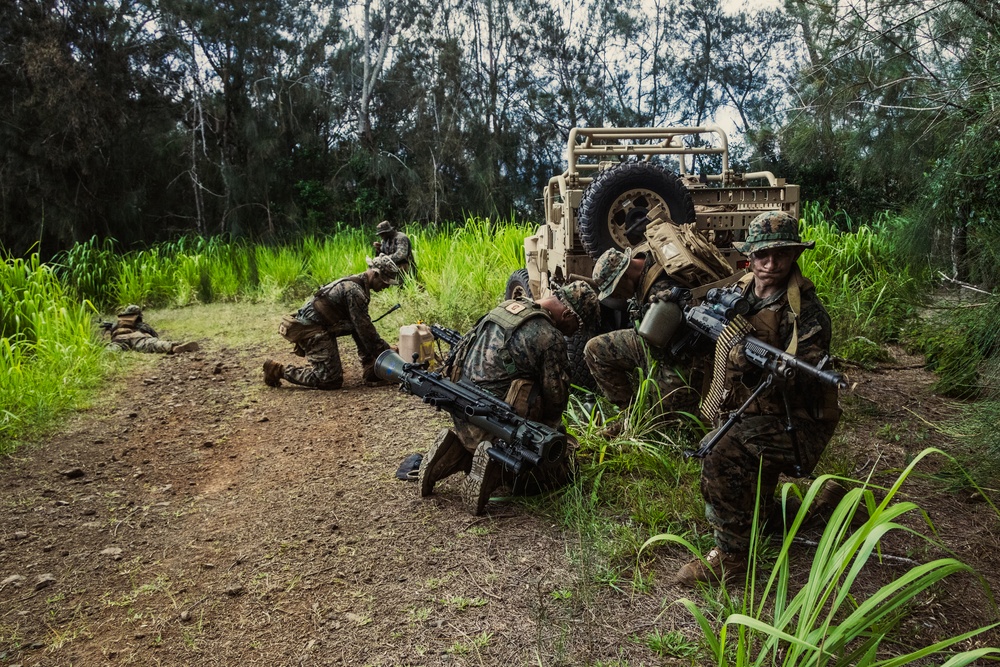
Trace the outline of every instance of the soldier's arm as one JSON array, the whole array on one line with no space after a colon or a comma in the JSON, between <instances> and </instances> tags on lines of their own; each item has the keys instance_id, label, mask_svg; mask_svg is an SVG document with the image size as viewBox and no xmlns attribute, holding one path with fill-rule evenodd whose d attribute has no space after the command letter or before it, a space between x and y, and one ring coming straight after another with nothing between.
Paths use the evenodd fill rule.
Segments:
<instances>
[{"instance_id":1,"label":"soldier's arm","mask_svg":"<svg viewBox=\"0 0 1000 667\"><path fill-rule=\"evenodd\" d=\"M355 332L359 338L369 343L372 349L382 351L389 348L388 344L378 333L369 315L369 300L365 297L361 288L353 283L344 283L347 287L346 297L349 315Z\"/></svg>"},{"instance_id":2,"label":"soldier's arm","mask_svg":"<svg viewBox=\"0 0 1000 667\"><path fill-rule=\"evenodd\" d=\"M410 253L410 241L405 235L400 233L395 237L394 251L389 255L393 262L399 265L407 261L407 259Z\"/></svg>"}]
</instances>

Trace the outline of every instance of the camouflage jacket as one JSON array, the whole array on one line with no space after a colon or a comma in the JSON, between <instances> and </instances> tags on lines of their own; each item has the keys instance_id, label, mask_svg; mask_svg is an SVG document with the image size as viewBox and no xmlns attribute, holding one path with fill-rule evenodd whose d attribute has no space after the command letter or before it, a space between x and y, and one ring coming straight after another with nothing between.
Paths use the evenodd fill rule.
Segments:
<instances>
[{"instance_id":1,"label":"camouflage jacket","mask_svg":"<svg viewBox=\"0 0 1000 667\"><path fill-rule=\"evenodd\" d=\"M559 424L568 401L570 384L566 343L563 335L553 324L548 315L531 317L522 321L514 330L506 335L503 328L494 321L482 321L460 344L459 372L452 375L469 380L500 398L504 398L514 378L522 378L533 381L540 394L542 414L539 420L553 426ZM506 351L516 367L514 374L508 372L501 351L506 337ZM516 302L534 309L542 308L532 301L522 300ZM509 301L497 306L498 310L514 302Z\"/></svg>"},{"instance_id":2,"label":"camouflage jacket","mask_svg":"<svg viewBox=\"0 0 1000 667\"><path fill-rule=\"evenodd\" d=\"M387 255L397 266L401 270L406 270L413 262L413 256L411 243L407 235L397 230L392 236L382 241L379 250L379 255Z\"/></svg>"},{"instance_id":3,"label":"camouflage jacket","mask_svg":"<svg viewBox=\"0 0 1000 667\"><path fill-rule=\"evenodd\" d=\"M357 274L330 283L319 289L315 295L305 303L295 317L305 324L320 324L333 336L355 335L367 344L368 349L382 351L390 347L379 335L369 315L370 291L367 274Z\"/></svg>"},{"instance_id":4,"label":"camouflage jacket","mask_svg":"<svg viewBox=\"0 0 1000 667\"><path fill-rule=\"evenodd\" d=\"M158 336L157 332L149 325L139 320L137 316L119 316L117 320L112 326L109 331L112 341L117 337L128 335L138 332L144 333L150 336L154 337Z\"/></svg>"},{"instance_id":5,"label":"camouflage jacket","mask_svg":"<svg viewBox=\"0 0 1000 667\"><path fill-rule=\"evenodd\" d=\"M800 373L790 380L773 386L758 398L747 410L747 414L766 414L785 415L784 397L787 396L793 415L798 417L827 420L839 418L840 412L837 402L837 390ZM813 365L819 364L829 352L832 326L829 315L816 296L815 287L795 266L788 282L796 281L800 294L800 310L797 320L798 340L794 356ZM751 306L746 318L754 327L753 336L781 350L788 349L795 327L796 318L789 303L787 289L762 300L754 294L752 275L740 283ZM723 412L734 410L747 400L761 378L762 371L734 352L731 356L726 380L728 395L722 406Z\"/></svg>"}]
</instances>

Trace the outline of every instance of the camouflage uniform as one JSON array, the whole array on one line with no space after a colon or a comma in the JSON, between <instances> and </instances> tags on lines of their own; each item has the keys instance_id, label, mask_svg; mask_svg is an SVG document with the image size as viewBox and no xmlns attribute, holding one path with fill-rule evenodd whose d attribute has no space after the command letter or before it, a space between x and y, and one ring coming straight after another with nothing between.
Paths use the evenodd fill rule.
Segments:
<instances>
[{"instance_id":1,"label":"camouflage uniform","mask_svg":"<svg viewBox=\"0 0 1000 667\"><path fill-rule=\"evenodd\" d=\"M295 353L306 358L310 365L306 368L287 364L281 371L281 378L299 385L327 390L340 388L343 383L343 369L337 342L337 337L350 335L354 340L363 369L363 380L370 383L377 380L373 367L378 354L391 347L378 333L368 313L371 287L368 273L362 273L337 280L323 287L295 313L283 318L279 331L284 337L295 345ZM391 271L385 271L394 281L397 274L395 267L386 258L377 258L373 262L374 266L391 265Z\"/></svg>"},{"instance_id":2,"label":"camouflage uniform","mask_svg":"<svg viewBox=\"0 0 1000 667\"><path fill-rule=\"evenodd\" d=\"M763 503L761 516L767 516L774 502L774 493L781 473L792 475L794 466L799 465L802 475L811 473L832 436L840 417L836 390L802 374L797 374L792 380L771 387L750 405L743 417L722 439L705 459L701 479L701 490L706 503L706 516L713 526L717 545L726 553L745 554L749 547L755 503L758 496L757 481L760 472L759 496ZM813 365L819 364L828 353L831 337L831 322L828 314L817 298L813 284L793 265L786 289L763 300L754 295L752 274L739 282L752 308L746 317L754 327L754 336L778 349L787 349L795 331L796 317L789 302L789 291L798 291L801 303L797 319L797 357ZM735 410L748 399L761 378L762 370L746 361L741 348L737 347L730 353L726 383L727 396L719 413ZM790 408L798 452L786 428L786 397ZM769 243L765 241L755 244L755 251L793 243Z\"/></svg>"},{"instance_id":3,"label":"camouflage uniform","mask_svg":"<svg viewBox=\"0 0 1000 667\"><path fill-rule=\"evenodd\" d=\"M142 321L142 313L138 306L130 305L123 312L118 314L117 320L112 326L110 330L111 341L108 348L118 350L133 350L148 353L172 354L174 350L179 344L159 338L156 331L149 325Z\"/></svg>"},{"instance_id":4,"label":"camouflage uniform","mask_svg":"<svg viewBox=\"0 0 1000 667\"><path fill-rule=\"evenodd\" d=\"M377 254L387 256L394 262L401 272L415 275L416 271L411 242L406 234L397 230L387 221L382 221L375 229L380 235L381 240L377 247Z\"/></svg>"},{"instance_id":5,"label":"camouflage uniform","mask_svg":"<svg viewBox=\"0 0 1000 667\"><path fill-rule=\"evenodd\" d=\"M533 300L519 299L505 301L483 317L458 345L444 373L453 381L468 380L508 403L520 415L555 428L561 428L561 420L568 401L570 382L565 336L556 326L547 310ZM429 495L435 482L459 471L470 472L475 458L486 457L476 451L492 438L488 432L454 417L454 428L441 433L424 460L420 478L422 495ZM571 446L558 461L542 463L516 480L497 462L489 462L490 472L480 471L482 475L474 486L470 508L479 513L491 491L499 486L510 486L515 492L535 493L560 486L566 482L569 472ZM555 295L575 314L581 325L592 323L599 315L599 303L593 291L584 282L575 282L556 291ZM482 476L490 478L483 483Z\"/></svg>"},{"instance_id":6,"label":"camouflage uniform","mask_svg":"<svg viewBox=\"0 0 1000 667\"><path fill-rule=\"evenodd\" d=\"M649 254L645 259L642 275L636 284L636 290L629 300L629 311L634 323L629 328L612 331L591 338L585 346L584 357L590 371L601 390L610 402L622 409L628 407L638 388L640 368L643 377L650 377L652 362L656 361L656 371L652 378L658 385L662 399L661 408L666 412L680 410L693 410L698 404L698 393L692 387L691 371L669 355L668 351L651 345L637 333L634 322L640 321L652 297L669 292L674 285L660 266ZM624 253L611 249L595 265L594 279L602 289L600 296L604 299L610 296L624 272L624 268L615 266L614 260L627 262L631 257L630 250ZM604 275L612 272L619 267L621 272L616 276Z\"/></svg>"}]
</instances>

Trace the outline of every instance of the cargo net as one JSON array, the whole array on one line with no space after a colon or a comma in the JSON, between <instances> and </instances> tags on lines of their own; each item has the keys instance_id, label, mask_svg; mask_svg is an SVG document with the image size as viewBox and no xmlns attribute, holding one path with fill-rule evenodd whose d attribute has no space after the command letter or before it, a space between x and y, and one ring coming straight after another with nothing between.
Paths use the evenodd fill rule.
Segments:
<instances>
[{"instance_id":1,"label":"cargo net","mask_svg":"<svg viewBox=\"0 0 1000 667\"><path fill-rule=\"evenodd\" d=\"M713 370L709 389L700 406L703 417L710 423L714 422L719 415L719 410L726 396L725 388L726 372L730 351L752 332L752 325L740 315L736 315L724 329L716 342Z\"/></svg>"}]
</instances>

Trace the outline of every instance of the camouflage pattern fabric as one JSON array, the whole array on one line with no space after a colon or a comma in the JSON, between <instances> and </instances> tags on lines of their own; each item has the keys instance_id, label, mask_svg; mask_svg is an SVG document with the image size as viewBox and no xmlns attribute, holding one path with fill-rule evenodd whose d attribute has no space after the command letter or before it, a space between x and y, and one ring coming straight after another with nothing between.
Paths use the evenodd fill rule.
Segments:
<instances>
[{"instance_id":1,"label":"camouflage pattern fabric","mask_svg":"<svg viewBox=\"0 0 1000 667\"><path fill-rule=\"evenodd\" d=\"M655 357L646 341L633 329L622 329L599 335L589 340L584 348L584 358L596 382L608 400L621 409L627 408L637 391L640 374L636 369L641 369L643 377L650 377ZM662 400L660 406L661 412L682 411L694 411L699 403L699 393L683 376L692 377L689 368L677 366L664 359L658 361L652 377L658 386Z\"/></svg>"},{"instance_id":2,"label":"camouflage pattern fabric","mask_svg":"<svg viewBox=\"0 0 1000 667\"><path fill-rule=\"evenodd\" d=\"M761 517L769 516L780 474L791 474L796 461L791 439L785 429L784 414L748 416L731 429L704 460L701 478L701 491L706 504L706 518L713 527L716 543L726 553L745 554L749 548L755 503L757 498L758 468L760 472ZM812 471L833 435L837 422L793 418L803 470Z\"/></svg>"},{"instance_id":3,"label":"camouflage pattern fabric","mask_svg":"<svg viewBox=\"0 0 1000 667\"><path fill-rule=\"evenodd\" d=\"M394 262L401 272L415 273L416 269L414 261L411 243L407 235L399 231L395 231L391 236L383 237L378 254L387 256Z\"/></svg>"},{"instance_id":4,"label":"camouflage pattern fabric","mask_svg":"<svg viewBox=\"0 0 1000 667\"><path fill-rule=\"evenodd\" d=\"M525 322L508 336L506 346L516 365L515 376L532 380L536 385L543 408L537 420L553 427L559 425L568 400L570 382L565 338L547 317L533 317ZM504 332L496 323L486 322L477 336L469 342L464 358L456 371L459 375L502 399L506 396L512 382L498 353L504 342ZM530 308L540 308L531 301L522 301Z\"/></svg>"},{"instance_id":5,"label":"camouflage pattern fabric","mask_svg":"<svg viewBox=\"0 0 1000 667\"><path fill-rule=\"evenodd\" d=\"M341 388L343 381L343 369L336 338L325 332L321 332L304 338L298 341L297 345L309 363L309 367L297 367L293 365L286 365L283 370L283 378L295 384L320 389L329 390Z\"/></svg>"},{"instance_id":6,"label":"camouflage pattern fabric","mask_svg":"<svg viewBox=\"0 0 1000 667\"><path fill-rule=\"evenodd\" d=\"M742 420L733 427L704 460L701 481L702 493L706 503L706 517L714 528L717 545L728 553L747 552L757 492L757 475L761 472L760 498L763 504L761 516L769 511L780 474L792 474L793 465L799 462L803 474L810 474L833 435L840 417L836 391L799 373L792 381L772 387L750 406ZM798 284L801 296L801 307L798 322L797 357L816 365L829 349L831 334L830 318L817 298L812 284L794 266L790 280ZM781 349L787 348L794 330L794 317L785 291L763 300L754 295L751 280L745 292L752 305L748 318L755 329L755 336ZM730 392L722 406L723 414L737 408L749 397L760 378L760 371L737 355L731 356L726 385ZM792 439L785 429L786 415L784 396L788 397L801 460L796 461Z\"/></svg>"},{"instance_id":7,"label":"camouflage pattern fabric","mask_svg":"<svg viewBox=\"0 0 1000 667\"><path fill-rule=\"evenodd\" d=\"M109 348L124 350L133 350L146 353L156 353L169 354L176 344L170 341L162 340L157 337L143 331L130 331L126 333L117 333L113 334Z\"/></svg>"},{"instance_id":8,"label":"camouflage pattern fabric","mask_svg":"<svg viewBox=\"0 0 1000 667\"><path fill-rule=\"evenodd\" d=\"M745 242L733 242L734 248L739 252L748 256L758 251L778 247L788 247L811 248L815 246L815 242L811 241L803 243L799 233L799 222L788 213L781 211L767 211L754 218L748 227Z\"/></svg>"},{"instance_id":9,"label":"camouflage pattern fabric","mask_svg":"<svg viewBox=\"0 0 1000 667\"><path fill-rule=\"evenodd\" d=\"M370 289L366 274L359 274L327 284L293 316L304 325L322 325L325 331L292 343L297 343L312 368L301 368L290 365L284 369L285 377L295 383L318 388L338 388L343 382L343 370L336 339L337 337L350 335L355 342L359 359L362 364L365 382L375 380L373 368L377 355L390 347L378 333L369 315ZM330 313L333 319L328 321L315 308L316 299L325 299L324 312Z\"/></svg>"},{"instance_id":10,"label":"camouflage pattern fabric","mask_svg":"<svg viewBox=\"0 0 1000 667\"><path fill-rule=\"evenodd\" d=\"M562 304L567 307L575 314L581 329L592 330L600 321L601 316L599 299L595 291L585 281L577 280L557 289L553 293Z\"/></svg>"},{"instance_id":11,"label":"camouflage pattern fabric","mask_svg":"<svg viewBox=\"0 0 1000 667\"><path fill-rule=\"evenodd\" d=\"M481 319L475 328L465 335L455 350L453 365L446 366L445 372L452 381L469 380L508 403L519 415L555 427L561 426L562 415L567 405L570 385L565 338L552 322L546 311L533 301L523 299L506 301ZM571 453L569 448L558 461L542 464L516 480L504 469L501 484L519 494L530 494L559 487L567 482L570 473ZM464 450L474 454L480 442L489 441L492 436L481 429L458 419L454 419L454 430ZM504 358L516 364L512 374L508 370ZM513 304L521 307L501 312ZM506 328L492 318L508 323Z\"/></svg>"},{"instance_id":12,"label":"camouflage pattern fabric","mask_svg":"<svg viewBox=\"0 0 1000 667\"><path fill-rule=\"evenodd\" d=\"M673 360L665 349L652 347L638 335L634 327L597 335L588 341L584 351L584 358L591 373L604 395L620 409L628 406L638 387L640 368L644 377L649 377L652 361L658 362L655 377L663 398L662 411L687 410L698 405L698 393L684 377L692 378L692 363ZM629 315L634 322L640 321L652 296L669 292L675 286L651 257L646 257L643 272L636 284L636 290L629 300Z\"/></svg>"}]
</instances>

